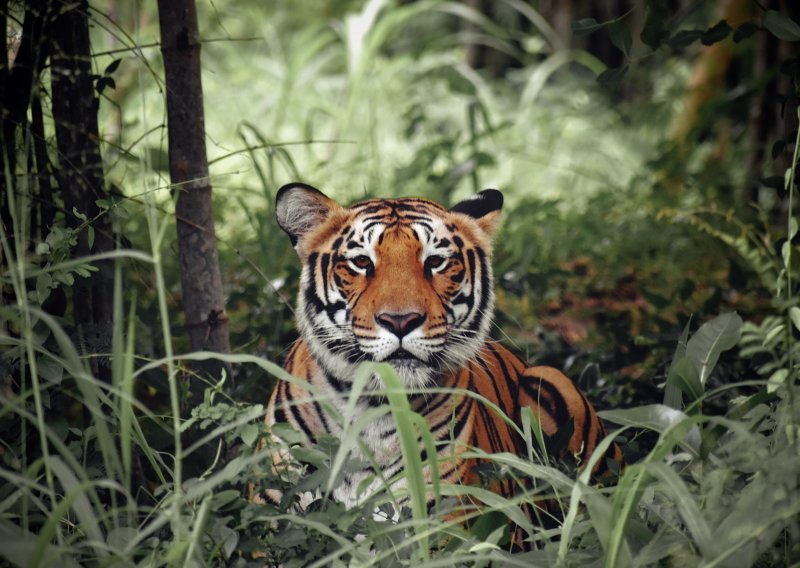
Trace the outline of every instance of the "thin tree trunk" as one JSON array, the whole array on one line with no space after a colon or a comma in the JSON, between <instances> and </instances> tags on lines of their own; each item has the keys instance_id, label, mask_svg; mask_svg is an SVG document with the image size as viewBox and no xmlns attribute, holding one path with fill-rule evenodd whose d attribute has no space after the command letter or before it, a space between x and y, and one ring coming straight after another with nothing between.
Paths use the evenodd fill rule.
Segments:
<instances>
[{"instance_id":1,"label":"thin tree trunk","mask_svg":"<svg viewBox=\"0 0 800 568\"><path fill-rule=\"evenodd\" d=\"M16 190L14 186L17 160L17 131L27 123L26 113L34 88L38 84L40 72L47 57L47 44L45 38L49 25L48 2L41 0L30 0L26 8L21 37L13 63L9 59L5 49L0 67L0 94L2 125L0 132L0 147L2 151L0 158L0 219L11 239L12 235L11 216L8 199L10 193ZM5 26L9 9L8 2L4 0L0 6L0 12Z\"/></svg>"},{"instance_id":2,"label":"thin tree trunk","mask_svg":"<svg viewBox=\"0 0 800 568\"><path fill-rule=\"evenodd\" d=\"M225 353L230 351L228 326L217 253L212 203L212 188L209 180L205 141L199 36L195 0L159 0L158 4L161 35L161 48L164 59L167 94L167 108L170 175L177 201L176 208L179 258L186 325L192 350L208 350ZM222 365L217 365L204 369L218 378Z\"/></svg>"},{"instance_id":3,"label":"thin tree trunk","mask_svg":"<svg viewBox=\"0 0 800 568\"><path fill-rule=\"evenodd\" d=\"M76 258L113 250L114 243L109 215L101 213L95 201L106 198L103 168L99 144L97 116L98 101L94 94L88 21L88 3L84 0L61 12L53 23L51 38L52 90L52 106L59 157L58 175L68 226L77 230L78 243L73 253ZM113 266L109 260L94 263L98 270L88 279L76 278L73 290L73 306L79 342L85 352L109 352L113 312ZM107 360L93 359L93 370L104 380L110 379L110 367Z\"/></svg>"}]
</instances>

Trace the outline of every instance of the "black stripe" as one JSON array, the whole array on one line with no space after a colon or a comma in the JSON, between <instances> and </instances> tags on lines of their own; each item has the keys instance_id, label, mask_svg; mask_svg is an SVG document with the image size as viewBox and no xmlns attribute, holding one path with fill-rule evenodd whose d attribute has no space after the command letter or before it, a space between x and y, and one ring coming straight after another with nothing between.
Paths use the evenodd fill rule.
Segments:
<instances>
[{"instance_id":1,"label":"black stripe","mask_svg":"<svg viewBox=\"0 0 800 568\"><path fill-rule=\"evenodd\" d=\"M296 404L289 404L289 410L296 423L306 435L309 440L313 443L315 443L317 439L315 433L311 430L299 410L299 406ZM293 398L291 392L287 392L287 402L292 402Z\"/></svg>"},{"instance_id":2,"label":"black stripe","mask_svg":"<svg viewBox=\"0 0 800 568\"><path fill-rule=\"evenodd\" d=\"M328 270L330 259L330 255L326 253L321 256L320 265L320 270L322 282L322 297L325 303L328 304L327 285L327 278Z\"/></svg>"},{"instance_id":3,"label":"black stripe","mask_svg":"<svg viewBox=\"0 0 800 568\"><path fill-rule=\"evenodd\" d=\"M491 284L489 276L489 267L488 269L486 254L481 248L476 248L480 260L481 278L481 284L482 288L481 293L481 298L479 308L479 314L481 318L485 317L485 310L491 291ZM474 287L473 289L473 296L474 294Z\"/></svg>"},{"instance_id":4,"label":"black stripe","mask_svg":"<svg viewBox=\"0 0 800 568\"><path fill-rule=\"evenodd\" d=\"M325 379L333 389L339 393L344 393L350 391L350 384L340 380L329 373L325 372L324 377Z\"/></svg>"},{"instance_id":5,"label":"black stripe","mask_svg":"<svg viewBox=\"0 0 800 568\"><path fill-rule=\"evenodd\" d=\"M326 433L332 433L327 419L326 414L316 399L313 399L313 405L315 410L324 428Z\"/></svg>"},{"instance_id":6,"label":"black stripe","mask_svg":"<svg viewBox=\"0 0 800 568\"><path fill-rule=\"evenodd\" d=\"M503 450L503 445L496 427L492 416L488 410L483 404L479 404L477 410L481 415L484 425L485 431L490 441L491 448L488 450L492 453L497 453ZM473 439L477 441L477 432L473 431Z\"/></svg>"},{"instance_id":7,"label":"black stripe","mask_svg":"<svg viewBox=\"0 0 800 568\"><path fill-rule=\"evenodd\" d=\"M309 279L308 285L304 291L304 295L308 306L312 308L318 313L324 310L325 306L315 292L316 282L316 262L318 257L318 253L313 253L308 257Z\"/></svg>"},{"instance_id":8,"label":"black stripe","mask_svg":"<svg viewBox=\"0 0 800 568\"><path fill-rule=\"evenodd\" d=\"M341 300L327 305L324 308L324 309L328 317L331 322L335 323L335 314L340 310L344 310L347 306L344 301Z\"/></svg>"},{"instance_id":9,"label":"black stripe","mask_svg":"<svg viewBox=\"0 0 800 568\"><path fill-rule=\"evenodd\" d=\"M487 376L488 381L494 393L495 401L498 405L500 407L508 414L507 410L501 406L502 401L502 397L498 387L497 381L487 364L483 357L479 357L475 359L480 365L484 370ZM508 378L506 375L506 381Z\"/></svg>"},{"instance_id":10,"label":"black stripe","mask_svg":"<svg viewBox=\"0 0 800 568\"><path fill-rule=\"evenodd\" d=\"M286 383L281 382L279 386L279 390L276 397L274 408L274 423L290 423L283 407L285 394L281 392L285 390L284 386Z\"/></svg>"},{"instance_id":11,"label":"black stripe","mask_svg":"<svg viewBox=\"0 0 800 568\"><path fill-rule=\"evenodd\" d=\"M523 375L520 384L521 388L538 404L543 407L554 420L559 425L566 423L570 416L565 400L558 388L540 377ZM541 391L544 391L544 396L541 396Z\"/></svg>"},{"instance_id":12,"label":"black stripe","mask_svg":"<svg viewBox=\"0 0 800 568\"><path fill-rule=\"evenodd\" d=\"M518 389L519 391L518 381L513 380L517 375L516 373L512 374L509 370L504 359L501 355L491 343L487 342L485 345L499 363L508 388L510 397L512 402L518 400Z\"/></svg>"}]
</instances>

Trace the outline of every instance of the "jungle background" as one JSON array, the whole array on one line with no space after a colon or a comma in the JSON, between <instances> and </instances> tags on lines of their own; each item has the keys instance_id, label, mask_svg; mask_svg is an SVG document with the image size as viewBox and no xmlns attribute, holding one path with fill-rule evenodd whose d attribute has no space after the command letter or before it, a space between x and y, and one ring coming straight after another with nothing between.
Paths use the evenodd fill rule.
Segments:
<instances>
[{"instance_id":1,"label":"jungle background","mask_svg":"<svg viewBox=\"0 0 800 568\"><path fill-rule=\"evenodd\" d=\"M0 63L2 114L0 364L0 563L13 566L310 565L545 565L780 566L800 564L800 407L796 359L799 324L796 216L800 5L787 0L543 1L342 0L153 2L2 0L7 48ZM296 479L276 479L257 447L265 404L276 380L289 380L277 366L296 334L291 316L300 271L295 253L274 220L274 192L288 181L309 182L345 204L366 198L422 195L449 205L487 187L502 189L506 199L504 225L494 253L498 309L492 335L536 363L563 368L589 395L621 442L629 464L616 487L591 487L582 473L545 459L497 458L493 473L538 479L534 492L515 501L487 498L465 525L446 515L459 495L443 496L435 511L405 510L397 524L374 521L372 511L393 499L380 495L349 512L326 497L358 433L292 452L308 469ZM519 515L521 504L546 496L561 504L561 520L544 531ZM281 507L246 502L246 483L253 480L285 489ZM521 553L510 546L508 517L522 526L534 549ZM419 426L401 400L391 399L390 410L414 438ZM324 496L303 514L291 507L300 491L320 488ZM410 479L422 464L407 454ZM424 502L425 488L408 489Z\"/></svg>"}]
</instances>

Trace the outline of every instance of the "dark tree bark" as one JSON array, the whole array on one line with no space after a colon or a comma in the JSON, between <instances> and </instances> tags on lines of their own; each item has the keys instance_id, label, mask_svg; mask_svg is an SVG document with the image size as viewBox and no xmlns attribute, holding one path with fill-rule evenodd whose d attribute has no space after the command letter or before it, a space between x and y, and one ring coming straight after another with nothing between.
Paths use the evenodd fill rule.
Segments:
<instances>
[{"instance_id":1,"label":"dark tree bark","mask_svg":"<svg viewBox=\"0 0 800 568\"><path fill-rule=\"evenodd\" d=\"M60 11L52 26L51 41L52 107L59 155L58 180L63 199L67 225L77 231L78 242L73 254L77 257L113 250L114 243L109 215L102 213L95 201L106 198L102 160L100 152L97 119L98 100L95 96L92 74L88 13L88 4L85 0ZM113 272L111 261L95 262L98 269L89 279L76 278L73 290L73 306L79 341L85 352L109 352L113 312ZM109 379L110 367L95 359L93 363L94 370L102 379ZM90 242L89 224L94 229L94 243Z\"/></svg>"},{"instance_id":2,"label":"dark tree bark","mask_svg":"<svg viewBox=\"0 0 800 568\"><path fill-rule=\"evenodd\" d=\"M21 37L13 63L9 60L5 49L0 67L0 100L2 104L2 128L0 132L0 147L2 151L0 166L0 221L4 226L8 235L11 236L11 218L8 200L9 194L14 191L18 149L17 134L26 124L26 112L39 81L41 71L48 54L47 49L48 43L45 39L50 24L49 3L45 0L30 0L26 9ZM0 6L0 13L5 24L8 15L9 5L5 0Z\"/></svg>"},{"instance_id":3,"label":"dark tree bark","mask_svg":"<svg viewBox=\"0 0 800 568\"><path fill-rule=\"evenodd\" d=\"M206 152L200 58L200 45L195 0L159 0L158 4L161 35L161 48L164 59L166 82L170 175L177 202L176 209L179 259L186 325L192 350L208 350L225 353L230 351L228 326L217 253L212 203L212 189L209 178ZM204 369L218 378L221 364Z\"/></svg>"}]
</instances>

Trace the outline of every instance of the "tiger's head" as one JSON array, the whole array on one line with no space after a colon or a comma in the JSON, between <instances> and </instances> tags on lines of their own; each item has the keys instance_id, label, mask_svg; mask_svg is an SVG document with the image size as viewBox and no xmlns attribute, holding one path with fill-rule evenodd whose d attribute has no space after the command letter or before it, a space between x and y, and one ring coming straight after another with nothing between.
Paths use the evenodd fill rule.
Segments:
<instances>
[{"instance_id":1,"label":"tiger's head","mask_svg":"<svg viewBox=\"0 0 800 568\"><path fill-rule=\"evenodd\" d=\"M461 367L481 349L487 334L494 307L491 261L491 240L499 225L503 198L499 190L485 190L449 210L432 201L418 198L372 199L345 208L307 184L293 183L281 188L276 197L277 222L288 234L303 264L296 316L300 333L318 363L328 373L343 381L351 381L356 367L362 361L390 362L409 388L429 387L441 373Z\"/></svg>"}]
</instances>

